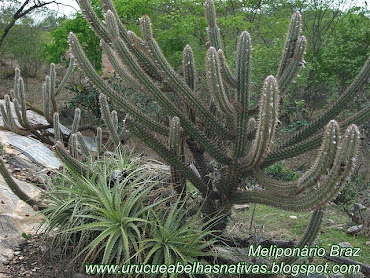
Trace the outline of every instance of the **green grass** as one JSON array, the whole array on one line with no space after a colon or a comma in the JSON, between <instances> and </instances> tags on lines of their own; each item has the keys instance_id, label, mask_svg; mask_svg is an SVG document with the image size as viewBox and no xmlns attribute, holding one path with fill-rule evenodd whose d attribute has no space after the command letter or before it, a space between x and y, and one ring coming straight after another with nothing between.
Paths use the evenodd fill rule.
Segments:
<instances>
[{"instance_id":1,"label":"green grass","mask_svg":"<svg viewBox=\"0 0 370 278\"><path fill-rule=\"evenodd\" d=\"M255 231L259 234L263 234L264 238L270 238L278 240L290 240L294 239L298 241L303 234L309 222L311 216L311 212L299 212L301 213L288 212L262 205L257 205L252 228L252 232ZM346 233L347 228L351 225L351 221L349 217L334 204L327 208L323 221L322 229L321 233L316 241L316 244L329 250L331 245L341 242L349 242L352 246L361 248L360 257L352 258L354 260L370 264L370 247L365 244L369 239L363 236L351 236ZM253 204L248 211L233 212L233 219L229 226L230 233L236 236L245 237L249 234L250 223L253 210ZM288 216L296 216L298 219L292 219ZM343 230L339 229L343 226Z\"/></svg>"}]
</instances>

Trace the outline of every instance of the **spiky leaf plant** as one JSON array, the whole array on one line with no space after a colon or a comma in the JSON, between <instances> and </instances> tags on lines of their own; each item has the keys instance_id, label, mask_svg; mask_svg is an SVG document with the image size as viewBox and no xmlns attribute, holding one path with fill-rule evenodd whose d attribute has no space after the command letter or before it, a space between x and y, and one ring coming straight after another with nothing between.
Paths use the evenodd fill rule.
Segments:
<instances>
[{"instance_id":1,"label":"spiky leaf plant","mask_svg":"<svg viewBox=\"0 0 370 278\"><path fill-rule=\"evenodd\" d=\"M190 209L186 207L186 202L179 198L169 208L163 207L150 215L151 223L149 236L141 242L142 248L139 250L145 254L144 264L148 263L156 265L167 264L176 264L176 262L180 262L184 264L194 262L201 257L215 255L211 251L211 247L216 241L210 223L204 222L200 222L200 209L189 218ZM212 218L212 221L217 220Z\"/></svg>"},{"instance_id":2,"label":"spiky leaf plant","mask_svg":"<svg viewBox=\"0 0 370 278\"><path fill-rule=\"evenodd\" d=\"M77 258L83 257L84 262L115 263L128 262L132 260L144 260L143 255L140 251L140 243L149 232L151 224L151 217L166 199L160 197L157 202L152 202L151 198L154 187L159 187L166 176L162 173L153 174L149 169L140 166L139 162L132 157L118 151L114 158L105 158L105 160L95 161L93 165L88 164L87 168L96 168L95 173L87 177L83 174L77 172L70 166L66 164L67 171L57 177L49 186L49 190L45 192L46 197L44 202L47 206L41 211L45 217L43 229L46 234L57 232L53 242L64 249L65 254L73 245L73 251ZM120 175L116 175L116 171L120 171Z\"/></svg>"}]
</instances>

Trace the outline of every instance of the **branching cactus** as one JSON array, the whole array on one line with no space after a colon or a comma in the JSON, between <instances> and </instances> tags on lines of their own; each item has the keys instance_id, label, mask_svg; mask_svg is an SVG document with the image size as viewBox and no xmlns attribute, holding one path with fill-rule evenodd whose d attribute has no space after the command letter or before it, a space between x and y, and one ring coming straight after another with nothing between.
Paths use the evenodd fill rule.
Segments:
<instances>
[{"instance_id":1,"label":"branching cactus","mask_svg":"<svg viewBox=\"0 0 370 278\"><path fill-rule=\"evenodd\" d=\"M10 98L8 94L4 96L5 106L0 103L0 110L3 120L4 125L0 127L2 129L11 131L21 135L29 135L31 134L41 141L50 145L54 144L55 140L62 140L62 135L60 131L58 110L55 97L57 96L64 87L72 74L75 65L73 56L70 60L69 66L62 80L58 86L56 86L56 81L55 64L50 64L50 74L45 77L45 82L42 86L43 109L40 110L31 106L26 100L24 83L18 68L15 71L14 89L10 91ZM40 115L44 116L48 124L31 124L27 116L27 110L33 110ZM54 137L47 129L55 127ZM14 118L14 114L16 115L16 119Z\"/></svg>"},{"instance_id":2,"label":"branching cactus","mask_svg":"<svg viewBox=\"0 0 370 278\"><path fill-rule=\"evenodd\" d=\"M83 13L93 29L101 39L103 48L123 84L139 93L150 95L172 119L169 124L157 121L142 112L121 93L104 81L95 70L87 58L76 36L72 32L69 37L69 44L78 64L97 89L111 100L114 105L128 114L125 124L132 134L140 138L163 158L171 167L173 186L180 192L185 189L186 181L192 183L203 196L203 212L209 216L220 213L228 216L234 204L257 203L292 211L315 211L306 235L302 240L303 245L312 243L321 222L323 207L337 195L355 163L360 141L359 130L355 124L360 124L370 117L369 105L350 118L339 124L335 119L346 104L367 82L370 75L370 58L365 64L351 85L318 119L279 145L276 144L276 126L285 95L300 70L305 64L304 57L307 43L305 37L301 35L302 18L299 12L293 13L282 57L276 76L269 75L263 83L259 104L254 107L250 106L252 41L248 32L242 32L238 40L235 72L227 63L224 53L219 28L217 24L215 6L213 0L206 0L205 5L209 43L206 60L208 90L211 94L208 99L201 99L196 83L197 79L191 46L185 46L183 56L183 75L177 73L163 55L153 35L150 19L145 15L140 19L142 38L126 28L119 19L111 0L101 0L105 18L104 23L100 21L87 0L81 0L79 3ZM319 147L320 151L314 165L296 182L284 182L271 178L264 173L263 168L275 162L293 157ZM255 178L264 190L254 191L245 190L246 177ZM101 95L103 117L109 117L104 111L106 98ZM117 143L116 133L112 131L112 142ZM226 220L217 226L221 231L225 226ZM107 125L114 129L113 123L108 118ZM212 166L211 160L216 161L220 167ZM168 88L173 94L178 101L168 94Z\"/></svg>"}]
</instances>

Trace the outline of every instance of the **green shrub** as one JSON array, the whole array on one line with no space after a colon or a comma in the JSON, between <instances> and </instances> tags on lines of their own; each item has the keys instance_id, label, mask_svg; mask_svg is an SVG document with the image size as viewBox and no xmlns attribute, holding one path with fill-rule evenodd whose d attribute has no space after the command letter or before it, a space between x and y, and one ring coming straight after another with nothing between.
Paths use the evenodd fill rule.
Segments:
<instances>
[{"instance_id":1,"label":"green shrub","mask_svg":"<svg viewBox=\"0 0 370 278\"><path fill-rule=\"evenodd\" d=\"M285 181L294 181L298 179L299 177L299 173L296 171L286 168L283 163L279 162L280 163L276 163L268 167L264 170L266 174L268 174L277 179Z\"/></svg>"}]
</instances>

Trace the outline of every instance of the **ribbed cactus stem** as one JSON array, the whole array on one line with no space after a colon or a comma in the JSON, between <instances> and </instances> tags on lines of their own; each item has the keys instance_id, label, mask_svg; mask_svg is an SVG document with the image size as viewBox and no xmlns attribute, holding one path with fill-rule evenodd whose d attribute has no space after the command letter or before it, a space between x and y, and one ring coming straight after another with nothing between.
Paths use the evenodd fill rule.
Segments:
<instances>
[{"instance_id":1,"label":"ribbed cactus stem","mask_svg":"<svg viewBox=\"0 0 370 278\"><path fill-rule=\"evenodd\" d=\"M298 182L296 181L292 181L288 182L274 179L270 177L264 173L260 170L256 170L254 173L254 176L259 184L265 189L266 189L271 192L284 196L289 196L296 193L298 189Z\"/></svg>"},{"instance_id":2,"label":"ribbed cactus stem","mask_svg":"<svg viewBox=\"0 0 370 278\"><path fill-rule=\"evenodd\" d=\"M55 98L55 80L56 78L55 65L56 64L52 63L50 65L50 98L52 106L52 113L54 113L58 111L57 108L57 106Z\"/></svg>"},{"instance_id":3,"label":"ribbed cactus stem","mask_svg":"<svg viewBox=\"0 0 370 278\"><path fill-rule=\"evenodd\" d=\"M84 138L80 132L77 132L76 134L78 143L80 147L82 154L86 156L86 157L90 157L91 153L89 148L86 143Z\"/></svg>"},{"instance_id":4,"label":"ribbed cactus stem","mask_svg":"<svg viewBox=\"0 0 370 278\"><path fill-rule=\"evenodd\" d=\"M240 106L240 111L236 115L235 124L236 128L235 150L234 154L235 158L239 158L245 155L246 148L248 140L247 136L248 124L249 94L251 79L251 55L252 49L251 40L250 36L248 32L244 31L240 36L238 40L236 61L237 81L238 81L237 96L236 100Z\"/></svg>"},{"instance_id":5,"label":"ribbed cactus stem","mask_svg":"<svg viewBox=\"0 0 370 278\"><path fill-rule=\"evenodd\" d=\"M32 198L25 193L14 180L9 173L2 158L0 156L0 172L8 186L17 197L29 205L35 210L40 210L45 209L45 206L41 204L37 201Z\"/></svg>"},{"instance_id":6,"label":"ribbed cactus stem","mask_svg":"<svg viewBox=\"0 0 370 278\"><path fill-rule=\"evenodd\" d=\"M145 15L140 18L140 24L143 37L143 39L147 41L152 39L153 37L152 29L151 24L151 22L148 16L146 15Z\"/></svg>"},{"instance_id":7,"label":"ribbed cactus stem","mask_svg":"<svg viewBox=\"0 0 370 278\"><path fill-rule=\"evenodd\" d=\"M139 91L142 90L142 86L123 68L115 55L112 49L107 43L103 42L102 41L102 46L105 51L110 62L112 66L115 71L119 76L123 83L124 84L128 87Z\"/></svg>"},{"instance_id":8,"label":"ribbed cactus stem","mask_svg":"<svg viewBox=\"0 0 370 278\"><path fill-rule=\"evenodd\" d=\"M265 167L275 162L285 159L293 157L315 148L320 146L322 139L322 134L317 134L313 136L306 140L284 148L280 148L273 152L269 154L263 163L261 167ZM353 124L360 125L364 123L370 116L370 105L366 106L354 115L346 119L342 122L340 124L341 127L345 128Z\"/></svg>"},{"instance_id":9,"label":"ribbed cactus stem","mask_svg":"<svg viewBox=\"0 0 370 278\"><path fill-rule=\"evenodd\" d=\"M22 114L22 110L17 99L13 99L13 102L14 110L16 114L18 122L21 126L25 128L26 126L23 120Z\"/></svg>"},{"instance_id":10,"label":"ribbed cactus stem","mask_svg":"<svg viewBox=\"0 0 370 278\"><path fill-rule=\"evenodd\" d=\"M126 111L152 129L161 134L166 135L169 133L168 128L151 119L142 113L138 108L134 106L126 100L123 96L119 95L110 87L109 87L97 73L94 68L89 61L83 51L80 45L76 36L71 32L69 36L69 41L73 52L78 60L80 65L83 69L85 73L92 82L97 89L108 96L114 102L121 107Z\"/></svg>"},{"instance_id":11,"label":"ribbed cactus stem","mask_svg":"<svg viewBox=\"0 0 370 278\"><path fill-rule=\"evenodd\" d=\"M81 10L85 17L88 21L95 32L106 41L109 41L109 36L105 26L101 23L99 19L93 10L92 6L88 0L80 0L78 3L81 9Z\"/></svg>"},{"instance_id":12,"label":"ribbed cactus stem","mask_svg":"<svg viewBox=\"0 0 370 278\"><path fill-rule=\"evenodd\" d=\"M196 84L196 75L194 59L192 48L188 45L186 45L183 52L183 60L182 67L185 81L188 86L193 90L195 90Z\"/></svg>"},{"instance_id":13,"label":"ribbed cactus stem","mask_svg":"<svg viewBox=\"0 0 370 278\"><path fill-rule=\"evenodd\" d=\"M188 45L186 45L183 52L183 57L182 66L185 83L189 86L189 88L195 91L196 85L196 75L194 59L192 48ZM189 118L194 124L196 120L196 118L195 113L192 108L188 105L186 105L187 107Z\"/></svg>"},{"instance_id":14,"label":"ribbed cactus stem","mask_svg":"<svg viewBox=\"0 0 370 278\"><path fill-rule=\"evenodd\" d=\"M360 142L360 134L357 127L355 125L351 125L346 131L344 136L340 140L333 166L328 174L322 180L317 183L316 188L304 194L293 195L288 198L267 192L234 192L230 198L234 203L239 204L247 202L264 204L280 208L285 210L298 211L308 211L322 206L335 198L340 191L345 181L348 177L355 164Z\"/></svg>"},{"instance_id":15,"label":"ribbed cactus stem","mask_svg":"<svg viewBox=\"0 0 370 278\"><path fill-rule=\"evenodd\" d=\"M231 70L230 70L223 52L220 48L218 51L218 52L221 70L222 76L225 82L230 86L234 88L236 88L238 87L238 83L237 79L231 72Z\"/></svg>"},{"instance_id":16,"label":"ribbed cactus stem","mask_svg":"<svg viewBox=\"0 0 370 278\"><path fill-rule=\"evenodd\" d=\"M109 105L106 97L102 93L99 98L101 111L102 117L109 131L115 145L115 146L119 146L121 142L120 138L117 132L118 122L117 112L113 113L114 119L112 116L109 110Z\"/></svg>"},{"instance_id":17,"label":"ribbed cactus stem","mask_svg":"<svg viewBox=\"0 0 370 278\"><path fill-rule=\"evenodd\" d=\"M70 56L69 65L65 74L61 82L58 86L55 92L54 96L57 96L64 87L70 78L72 76L75 65L75 60L73 55Z\"/></svg>"},{"instance_id":18,"label":"ribbed cactus stem","mask_svg":"<svg viewBox=\"0 0 370 278\"><path fill-rule=\"evenodd\" d=\"M290 63L289 64L282 75L278 80L281 92L284 95L290 85L294 80L297 76L301 68L305 66L304 56L306 52L307 42L305 37L301 36L298 40L294 54L290 59Z\"/></svg>"},{"instance_id":19,"label":"ribbed cactus stem","mask_svg":"<svg viewBox=\"0 0 370 278\"><path fill-rule=\"evenodd\" d=\"M210 47L208 50L207 59L207 65L208 71L207 73L208 85L217 105L222 113L226 115L232 115L236 113L236 108L230 102L227 94L224 88L222 76L221 75L218 54L214 47Z\"/></svg>"},{"instance_id":20,"label":"ribbed cactus stem","mask_svg":"<svg viewBox=\"0 0 370 278\"><path fill-rule=\"evenodd\" d=\"M251 149L253 142L254 139L256 134L256 130L257 124L255 119L250 117L248 125L247 138L247 143L246 147L245 154L248 155Z\"/></svg>"},{"instance_id":21,"label":"ribbed cactus stem","mask_svg":"<svg viewBox=\"0 0 370 278\"><path fill-rule=\"evenodd\" d=\"M84 165L79 161L72 157L59 141L55 146L55 152L62 162L67 166L68 170L78 174L81 174L86 177L88 176L88 171L85 165ZM76 139L76 134L75 136L74 136ZM75 141L75 139L72 140Z\"/></svg>"},{"instance_id":22,"label":"ribbed cactus stem","mask_svg":"<svg viewBox=\"0 0 370 278\"><path fill-rule=\"evenodd\" d=\"M98 127L96 131L95 141L97 149L98 156L102 151L103 149L102 137L103 138L102 134L102 130L101 127Z\"/></svg>"},{"instance_id":23,"label":"ribbed cactus stem","mask_svg":"<svg viewBox=\"0 0 370 278\"><path fill-rule=\"evenodd\" d=\"M257 129L256 134L256 138L254 143L252 149L250 160L251 160L251 164L257 166L261 164L263 160L267 155L270 151L270 147L274 138L278 114L279 106L279 92L275 78L272 76L268 76L265 81L262 94L260 102L260 110Z\"/></svg>"},{"instance_id":24,"label":"ribbed cactus stem","mask_svg":"<svg viewBox=\"0 0 370 278\"><path fill-rule=\"evenodd\" d=\"M24 82L22 78L20 76L19 81L19 86L18 91L19 89L18 98L21 110L22 118L22 122L25 126L26 127L30 129L30 125L28 121L27 114L27 105L25 97L25 91Z\"/></svg>"},{"instance_id":25,"label":"ribbed cactus stem","mask_svg":"<svg viewBox=\"0 0 370 278\"><path fill-rule=\"evenodd\" d=\"M113 110L111 113L112 123L113 121L113 126L116 131L118 131L118 116L117 111Z\"/></svg>"},{"instance_id":26,"label":"ribbed cactus stem","mask_svg":"<svg viewBox=\"0 0 370 278\"><path fill-rule=\"evenodd\" d=\"M6 94L4 97L5 103L5 107L7 116L7 120L9 123L9 127L11 130L11 131L15 132L17 131L17 127L15 123L11 107L11 103L9 95Z\"/></svg>"},{"instance_id":27,"label":"ribbed cactus stem","mask_svg":"<svg viewBox=\"0 0 370 278\"><path fill-rule=\"evenodd\" d=\"M170 127L169 146L170 150L177 156L180 157L181 155L181 130L180 121L178 117L173 117L170 123ZM182 194L185 193L184 190L186 184L184 179L181 173L174 165L171 165L171 180L178 194Z\"/></svg>"},{"instance_id":28,"label":"ribbed cactus stem","mask_svg":"<svg viewBox=\"0 0 370 278\"><path fill-rule=\"evenodd\" d=\"M206 0L205 3L205 12L206 18L208 25L207 31L210 43L210 47L211 46L217 49L215 50L222 49L223 49L221 39L220 30L216 22L216 12L215 5L213 0Z\"/></svg>"},{"instance_id":29,"label":"ribbed cactus stem","mask_svg":"<svg viewBox=\"0 0 370 278\"><path fill-rule=\"evenodd\" d=\"M14 95L11 97L14 99L18 99L18 94L19 90L18 83L19 85L20 72L19 68L17 68L15 69L14 86Z\"/></svg>"},{"instance_id":30,"label":"ribbed cactus stem","mask_svg":"<svg viewBox=\"0 0 370 278\"><path fill-rule=\"evenodd\" d=\"M166 59L160 49L154 38L148 36L152 32L146 29L151 27L150 21L148 17L144 16L146 18L141 21L141 24L143 36L146 34L147 44L150 50L151 55L155 58L158 63L158 66L161 70L163 75L168 83L179 95L184 97L187 103L196 111L202 116L203 120L207 123L210 128L218 132L221 136L226 137L232 137L229 131L219 123L216 118L212 115L201 100L193 92L171 66ZM180 116L180 113L169 112L179 117L184 127L187 123L186 118L182 119ZM172 108L163 103L162 105L167 109ZM135 65L131 64L130 63L129 67L131 68Z\"/></svg>"},{"instance_id":31,"label":"ribbed cactus stem","mask_svg":"<svg viewBox=\"0 0 370 278\"><path fill-rule=\"evenodd\" d=\"M303 191L320 181L321 176L327 174L328 170L331 169L334 162L336 151L337 151L338 141L340 138L340 132L338 123L333 120L328 123L324 133L324 138L318 155L312 167L299 179L298 184L298 193Z\"/></svg>"},{"instance_id":32,"label":"ribbed cactus stem","mask_svg":"<svg viewBox=\"0 0 370 278\"><path fill-rule=\"evenodd\" d=\"M136 35L136 33L130 30L127 31L127 36L130 41L136 48L146 52L147 51L145 41L141 39L141 38Z\"/></svg>"},{"instance_id":33,"label":"ribbed cactus stem","mask_svg":"<svg viewBox=\"0 0 370 278\"><path fill-rule=\"evenodd\" d=\"M311 217L310 222L302 238L297 245L298 248L302 248L306 246L308 247L312 246L315 240L319 234L321 229L322 222L324 214L324 208L321 208L317 209L313 212ZM292 264L300 259L299 257L290 257L286 258L283 258L278 262L283 261L287 264Z\"/></svg>"},{"instance_id":34,"label":"ribbed cactus stem","mask_svg":"<svg viewBox=\"0 0 370 278\"><path fill-rule=\"evenodd\" d=\"M57 142L61 140L60 121L59 123L59 112L58 114L57 112L53 114L53 121L54 137L55 141Z\"/></svg>"},{"instance_id":35,"label":"ribbed cactus stem","mask_svg":"<svg viewBox=\"0 0 370 278\"><path fill-rule=\"evenodd\" d=\"M72 135L74 133L77 133L80 123L81 119L81 110L78 108L75 109L74 118L72 124L71 131Z\"/></svg>"},{"instance_id":36,"label":"ribbed cactus stem","mask_svg":"<svg viewBox=\"0 0 370 278\"><path fill-rule=\"evenodd\" d=\"M78 142L76 133L72 133L74 134L71 134L69 140L70 140L68 145L71 155L73 158L77 158L79 154L78 147Z\"/></svg>"},{"instance_id":37,"label":"ribbed cactus stem","mask_svg":"<svg viewBox=\"0 0 370 278\"><path fill-rule=\"evenodd\" d=\"M179 117L182 123L182 125L194 139L198 140L211 155L220 162L224 164L229 163L229 159L218 146L216 146L192 123L185 116L176 106L173 102L168 99L168 98L139 67L135 61L124 43L119 39L117 39L114 44L121 59L132 71L134 76L144 85L147 90L169 114L175 115ZM194 108L200 107L205 108L199 100L195 101L196 98L189 88L184 82L182 78L170 67L167 61L164 60L163 54L157 55L159 64L161 64L161 68L165 69L172 74L171 80L175 82L180 82L182 87L186 93L189 92L196 105ZM207 109L207 114L214 124L211 128L216 129L220 127L218 131L222 132L225 130L216 119L212 116ZM158 47L154 41L155 45L151 50L158 50ZM224 134L231 134L227 130ZM162 59L158 59L160 55ZM203 118L207 121L206 117Z\"/></svg>"},{"instance_id":38,"label":"ribbed cactus stem","mask_svg":"<svg viewBox=\"0 0 370 278\"><path fill-rule=\"evenodd\" d=\"M311 123L311 124L295 134L280 146L279 148L284 148L300 142L307 138L311 136L325 126L327 122L336 117L349 102L355 93L357 92L367 83L370 76L370 57L369 57L359 73L351 84L339 98L318 118Z\"/></svg>"},{"instance_id":39,"label":"ribbed cactus stem","mask_svg":"<svg viewBox=\"0 0 370 278\"><path fill-rule=\"evenodd\" d=\"M49 105L50 101L49 92L46 87L47 87L46 83L44 83L42 87L43 103L43 113L47 121L50 113L50 107Z\"/></svg>"},{"instance_id":40,"label":"ribbed cactus stem","mask_svg":"<svg viewBox=\"0 0 370 278\"><path fill-rule=\"evenodd\" d=\"M2 117L4 125L5 126L10 128L10 121L7 114L6 110L3 104L0 104L0 110Z\"/></svg>"},{"instance_id":41,"label":"ribbed cactus stem","mask_svg":"<svg viewBox=\"0 0 370 278\"><path fill-rule=\"evenodd\" d=\"M149 132L141 127L141 126L130 119L126 119L126 125L132 133L140 138L150 147L155 151L164 159L171 165L174 165L178 171L181 171L181 174L193 184L198 190L204 194L208 193L207 192L207 187L193 171L176 155L162 144Z\"/></svg>"},{"instance_id":42,"label":"ribbed cactus stem","mask_svg":"<svg viewBox=\"0 0 370 278\"><path fill-rule=\"evenodd\" d=\"M299 36L300 36L302 22L302 18L301 13L297 11L292 15L286 40L284 49L279 68L277 76L278 80L279 80L281 76L282 76L289 65L290 62L294 54Z\"/></svg>"},{"instance_id":43,"label":"ribbed cactus stem","mask_svg":"<svg viewBox=\"0 0 370 278\"><path fill-rule=\"evenodd\" d=\"M117 22L116 24L116 19L112 11L108 10L104 15L104 16L106 20L107 30L108 30L111 37L112 42L113 41L117 38L119 37L119 30Z\"/></svg>"}]
</instances>

